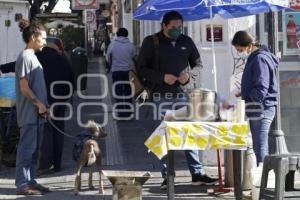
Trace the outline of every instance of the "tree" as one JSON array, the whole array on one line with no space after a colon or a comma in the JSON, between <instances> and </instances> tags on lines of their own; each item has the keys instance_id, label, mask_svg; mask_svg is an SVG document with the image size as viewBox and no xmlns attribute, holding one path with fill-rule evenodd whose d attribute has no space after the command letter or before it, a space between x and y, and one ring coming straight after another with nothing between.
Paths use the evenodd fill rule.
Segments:
<instances>
[{"instance_id":1,"label":"tree","mask_svg":"<svg viewBox=\"0 0 300 200\"><path fill-rule=\"evenodd\" d=\"M27 0L31 6L30 11L30 20L34 19L36 15L36 14L45 13L51 13L51 12L54 8L58 1L59 0Z\"/></svg>"}]
</instances>

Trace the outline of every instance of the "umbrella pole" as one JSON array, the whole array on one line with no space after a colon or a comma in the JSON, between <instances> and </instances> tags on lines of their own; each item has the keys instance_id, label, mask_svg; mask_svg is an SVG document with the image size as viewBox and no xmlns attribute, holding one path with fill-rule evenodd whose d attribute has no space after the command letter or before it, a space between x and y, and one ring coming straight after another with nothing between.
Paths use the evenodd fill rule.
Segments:
<instances>
[{"instance_id":1,"label":"umbrella pole","mask_svg":"<svg viewBox=\"0 0 300 200\"><path fill-rule=\"evenodd\" d=\"M218 188L216 189L211 188L207 189L207 193L210 194L218 194L231 192L233 190L230 188L224 188L223 182L222 179L222 173L221 162L220 149L217 149L217 153L218 175Z\"/></svg>"},{"instance_id":2,"label":"umbrella pole","mask_svg":"<svg viewBox=\"0 0 300 200\"><path fill-rule=\"evenodd\" d=\"M210 7L210 18L211 22L210 26L211 42L212 49L213 67L212 71L214 78L214 89L217 93L217 82L216 65L215 47L214 42L214 35L213 22L212 7ZM232 190L223 188L222 175L221 164L220 155L220 151L221 150L217 149L217 153L218 169L218 188L216 191L216 192L221 193L225 192L229 192ZM212 191L210 190L207 192L211 193Z\"/></svg>"},{"instance_id":3,"label":"umbrella pole","mask_svg":"<svg viewBox=\"0 0 300 200\"><path fill-rule=\"evenodd\" d=\"M210 8L210 12L211 28L210 27L211 41L212 51L213 67L212 71L214 78L214 89L217 93L217 81L216 64L215 48L214 41L214 34L213 25L213 21L212 6Z\"/></svg>"},{"instance_id":4,"label":"umbrella pole","mask_svg":"<svg viewBox=\"0 0 300 200\"><path fill-rule=\"evenodd\" d=\"M230 192L233 190L229 188L224 188L223 185L222 176L221 161L220 151L218 148L217 152L218 168L218 186L217 193L225 193Z\"/></svg>"},{"instance_id":5,"label":"umbrella pole","mask_svg":"<svg viewBox=\"0 0 300 200\"><path fill-rule=\"evenodd\" d=\"M214 78L214 89L217 93L217 81L216 64L215 48L214 41L214 35L213 22L212 5L209 10L210 10L210 19L211 23L210 25L211 43L212 51L213 67L212 71ZM222 175L221 164L220 155L220 151L221 150L217 149L217 153L218 169L218 183L219 181L218 189L216 190L218 193L229 192L232 190L223 188ZM208 193L210 193L213 191L209 190Z\"/></svg>"},{"instance_id":6,"label":"umbrella pole","mask_svg":"<svg viewBox=\"0 0 300 200\"><path fill-rule=\"evenodd\" d=\"M214 37L213 22L212 5L210 8L210 18L211 22L210 27L211 41L212 51L213 67L212 71L214 78L214 89L217 93L217 82L216 65L216 59L215 52ZM218 148L217 152L218 168L218 177L219 185L217 191L219 193L226 192L230 192L230 189L227 189L223 188L222 175L221 166L220 155L220 151Z\"/></svg>"},{"instance_id":7,"label":"umbrella pole","mask_svg":"<svg viewBox=\"0 0 300 200\"><path fill-rule=\"evenodd\" d=\"M277 68L276 71L276 77L278 85L278 104L276 107L276 112L271 128L269 135L269 150L270 154L281 154L288 153L288 151L285 140L284 133L281 128L281 124L280 105L280 85L279 72L279 68ZM268 15L269 27L269 31L270 35L268 39L269 46L274 54L277 55L278 49L278 13L276 12L270 12Z\"/></svg>"}]
</instances>

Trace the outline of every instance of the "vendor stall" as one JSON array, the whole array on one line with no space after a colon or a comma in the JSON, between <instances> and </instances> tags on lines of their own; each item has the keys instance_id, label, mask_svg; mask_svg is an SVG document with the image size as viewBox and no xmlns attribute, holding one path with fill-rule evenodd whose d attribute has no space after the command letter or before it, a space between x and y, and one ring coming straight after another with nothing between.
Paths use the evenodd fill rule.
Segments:
<instances>
[{"instance_id":1,"label":"vendor stall","mask_svg":"<svg viewBox=\"0 0 300 200\"><path fill-rule=\"evenodd\" d=\"M223 149L246 150L249 133L249 127L247 122L236 123L228 122L193 122L183 121L169 122L163 121L145 142L148 149L152 152L160 159L161 159L168 154L168 162L167 166L168 170L168 199L174 199L174 159L173 150L189 150L196 149L200 150L213 149ZM241 176L235 174L235 191L236 199L242 199L241 180ZM236 172L241 173L240 153L235 151L234 156L234 168Z\"/></svg>"}]
</instances>

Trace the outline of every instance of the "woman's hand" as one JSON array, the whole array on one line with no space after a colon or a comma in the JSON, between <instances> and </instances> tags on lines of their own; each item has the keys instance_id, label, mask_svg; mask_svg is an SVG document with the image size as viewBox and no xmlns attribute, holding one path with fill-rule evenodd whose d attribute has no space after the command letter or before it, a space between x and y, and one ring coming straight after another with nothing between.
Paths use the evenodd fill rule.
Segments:
<instances>
[{"instance_id":1,"label":"woman's hand","mask_svg":"<svg viewBox=\"0 0 300 200\"><path fill-rule=\"evenodd\" d=\"M239 91L234 95L237 97L241 97L241 91Z\"/></svg>"}]
</instances>

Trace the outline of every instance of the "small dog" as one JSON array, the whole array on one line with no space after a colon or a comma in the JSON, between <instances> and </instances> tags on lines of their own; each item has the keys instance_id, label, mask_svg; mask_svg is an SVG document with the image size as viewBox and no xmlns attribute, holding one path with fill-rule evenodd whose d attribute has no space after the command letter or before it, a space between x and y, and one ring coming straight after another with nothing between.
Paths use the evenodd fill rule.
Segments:
<instances>
[{"instance_id":1,"label":"small dog","mask_svg":"<svg viewBox=\"0 0 300 200\"><path fill-rule=\"evenodd\" d=\"M101 176L102 172L101 155L101 151L97 142L95 139L100 138L106 137L108 135L107 134L103 132L103 130L99 124L92 120L90 120L86 123L85 127L92 135L88 139L84 141L81 153L78 162L77 171L76 169L75 185L74 194L77 196L81 187L81 171L83 166L87 165L89 168L89 174L88 185L89 189L94 189L92 182L92 171L93 173L92 166L95 162L99 173L99 193L102 194L104 193L103 182Z\"/></svg>"}]
</instances>

